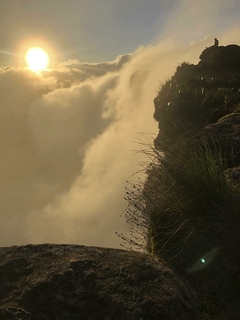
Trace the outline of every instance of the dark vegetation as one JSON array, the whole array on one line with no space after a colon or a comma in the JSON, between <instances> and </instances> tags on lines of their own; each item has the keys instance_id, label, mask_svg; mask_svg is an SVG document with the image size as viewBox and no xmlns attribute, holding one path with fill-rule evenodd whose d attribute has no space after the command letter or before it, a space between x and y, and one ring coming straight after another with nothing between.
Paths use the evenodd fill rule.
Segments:
<instances>
[{"instance_id":1,"label":"dark vegetation","mask_svg":"<svg viewBox=\"0 0 240 320\"><path fill-rule=\"evenodd\" d=\"M125 213L126 220L131 226L131 238L123 237L125 247L150 252L166 262L172 269L191 283L198 293L199 299L199 309L206 319L240 319L240 258L240 193L238 173L235 169L240 165L238 155L240 151L239 137L240 133L240 63L240 47L233 45L225 47L210 47L202 52L198 66L183 62L177 69L174 75L161 86L157 96L154 100L155 110L154 117L159 124L159 134L154 143L140 142L145 147L141 150L149 156L149 162L146 166L147 181L130 185L126 197L129 205ZM230 169L233 174L229 176Z\"/></svg>"}]
</instances>

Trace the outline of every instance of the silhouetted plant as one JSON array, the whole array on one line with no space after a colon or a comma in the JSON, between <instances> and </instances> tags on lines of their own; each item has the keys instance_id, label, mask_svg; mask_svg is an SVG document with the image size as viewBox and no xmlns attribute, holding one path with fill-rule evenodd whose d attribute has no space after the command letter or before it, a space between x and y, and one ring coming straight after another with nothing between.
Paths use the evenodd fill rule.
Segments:
<instances>
[{"instance_id":1,"label":"silhouetted plant","mask_svg":"<svg viewBox=\"0 0 240 320\"><path fill-rule=\"evenodd\" d=\"M232 295L236 293L240 294L239 286L240 282L240 255L237 254L240 240L240 195L239 188L232 184L225 176L226 163L219 147L215 144L204 141L196 141L186 138L179 138L177 142L163 153L156 150L151 144L142 142L146 148L141 150L149 157L149 162L146 166L147 180L127 186L127 195L128 207L124 214L127 221L131 226L131 234L130 239L121 235L124 240L124 247L128 249L150 252L166 262L175 271L184 274L202 289L204 293L208 292L225 299L231 299ZM200 259L209 256L209 252L214 252L211 264L201 264ZM199 259L200 267L196 267L196 263ZM196 277L197 272L202 273Z\"/></svg>"}]
</instances>

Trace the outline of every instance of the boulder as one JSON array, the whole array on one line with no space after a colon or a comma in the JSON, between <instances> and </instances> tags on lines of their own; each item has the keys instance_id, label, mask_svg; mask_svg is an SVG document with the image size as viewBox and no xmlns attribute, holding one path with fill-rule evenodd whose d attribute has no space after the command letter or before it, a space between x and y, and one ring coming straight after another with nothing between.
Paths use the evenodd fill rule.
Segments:
<instances>
[{"instance_id":1,"label":"boulder","mask_svg":"<svg viewBox=\"0 0 240 320\"><path fill-rule=\"evenodd\" d=\"M240 46L233 44L225 46L212 46L208 48L205 49L201 54L199 58L200 60L199 65L202 66L206 66L211 67L209 66L224 67L240 67Z\"/></svg>"},{"instance_id":2,"label":"boulder","mask_svg":"<svg viewBox=\"0 0 240 320\"><path fill-rule=\"evenodd\" d=\"M40 245L33 245L6 247L0 248L0 319L45 320L77 320L81 319L86 320L172 320L201 319L195 307L196 299L194 293L187 284L176 275L161 262L149 254L110 248L89 247L77 245L65 245L44 244Z\"/></svg>"},{"instance_id":3,"label":"boulder","mask_svg":"<svg viewBox=\"0 0 240 320\"><path fill-rule=\"evenodd\" d=\"M227 115L221 118L215 123L209 125L203 128L197 132L197 137L206 138L209 142L213 141L221 147L224 159L226 159L228 168L238 167L240 163L240 112L234 112Z\"/></svg>"}]
</instances>

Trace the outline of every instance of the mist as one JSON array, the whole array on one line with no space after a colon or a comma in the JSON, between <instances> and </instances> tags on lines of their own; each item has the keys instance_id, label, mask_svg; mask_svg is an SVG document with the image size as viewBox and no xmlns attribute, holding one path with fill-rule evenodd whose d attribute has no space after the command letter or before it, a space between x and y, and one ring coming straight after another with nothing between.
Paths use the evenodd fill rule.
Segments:
<instances>
[{"instance_id":1,"label":"mist","mask_svg":"<svg viewBox=\"0 0 240 320\"><path fill-rule=\"evenodd\" d=\"M177 66L184 61L196 63L201 52L207 47L212 45L215 35L211 34L188 45L178 46L168 36L157 44L151 46L138 48L135 52L120 56L113 61L102 63L82 63L77 60L64 62L41 76L22 68L6 67L0 69L0 91L1 101L0 134L1 161L0 172L1 176L0 209L0 245L4 246L48 242L114 247L119 248L121 242L114 232L128 234L129 228L124 219L119 217L128 204L124 201L126 181L135 171L142 179L144 175L138 171L140 163L147 160L144 154L134 151L141 148L136 142L146 135L157 135L158 131L157 123L153 118L154 107L153 100L161 83L173 74ZM236 26L218 35L221 44L238 43L240 35Z\"/></svg>"}]
</instances>

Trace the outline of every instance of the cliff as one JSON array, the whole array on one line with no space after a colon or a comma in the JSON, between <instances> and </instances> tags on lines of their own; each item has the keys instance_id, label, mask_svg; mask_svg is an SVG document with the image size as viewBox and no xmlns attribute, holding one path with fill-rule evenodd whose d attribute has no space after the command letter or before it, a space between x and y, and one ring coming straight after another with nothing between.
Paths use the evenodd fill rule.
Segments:
<instances>
[{"instance_id":1,"label":"cliff","mask_svg":"<svg viewBox=\"0 0 240 320\"><path fill-rule=\"evenodd\" d=\"M199 63L195 65L184 62L178 66L174 75L159 88L158 94L154 101L155 110L154 117L158 124L160 130L159 135L155 141L156 148L161 148L160 146L163 142L164 138L170 138L179 137L180 133L187 132L191 130L198 130L217 122L222 117L234 112L240 111L240 47L237 45L229 45L225 47L221 46L219 47L213 46L205 49L201 54Z\"/></svg>"},{"instance_id":2,"label":"cliff","mask_svg":"<svg viewBox=\"0 0 240 320\"><path fill-rule=\"evenodd\" d=\"M199 307L208 314L208 319L240 319L240 310L236 307L240 300L240 257L238 252L240 235L240 186L239 182L240 172L240 46L231 44L227 46L213 46L205 49L201 54L199 63L195 65L184 62L177 68L175 74L160 87L158 94L154 101L155 108L154 117L159 127L159 133L155 140L154 160L148 171L148 179L144 187L147 214L151 221L148 236L149 242L148 249L150 252L154 241L154 251L157 256L164 258L177 273L184 274L198 292L201 302Z\"/></svg>"}]
</instances>

